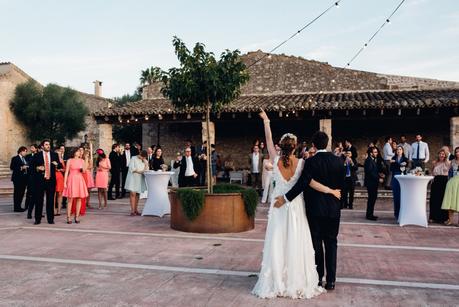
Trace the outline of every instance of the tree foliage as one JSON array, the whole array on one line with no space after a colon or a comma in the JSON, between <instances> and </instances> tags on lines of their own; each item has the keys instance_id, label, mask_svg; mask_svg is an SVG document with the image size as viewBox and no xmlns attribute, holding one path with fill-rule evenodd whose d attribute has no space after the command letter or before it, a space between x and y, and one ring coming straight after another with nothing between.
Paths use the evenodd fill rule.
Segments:
<instances>
[{"instance_id":1,"label":"tree foliage","mask_svg":"<svg viewBox=\"0 0 459 307\"><path fill-rule=\"evenodd\" d=\"M207 107L209 103L211 108L214 112L219 110L223 105L228 103L237 98L240 94L240 87L248 81L249 77L245 64L240 60L240 50L231 51L226 49L217 60L212 52L205 52L205 45L197 42L192 51L187 48L183 41L174 36L173 43L177 57L180 63L180 67L176 68L172 68L167 72L163 72L161 80L165 83L162 91L163 95L171 100L175 107L182 108L186 108L190 106L201 107Z\"/></svg>"},{"instance_id":2,"label":"tree foliage","mask_svg":"<svg viewBox=\"0 0 459 307\"><path fill-rule=\"evenodd\" d=\"M122 106L130 102L134 102L139 101L143 98L142 97L139 87L133 94L126 94L120 97L117 97L113 98L117 106Z\"/></svg>"},{"instance_id":3,"label":"tree foliage","mask_svg":"<svg viewBox=\"0 0 459 307\"><path fill-rule=\"evenodd\" d=\"M53 84L49 84L44 88L32 80L17 86L15 91L15 95L10 104L10 108L15 115L19 122L23 124L26 128L29 139L33 141L41 140L45 138L50 139L52 143L56 141L62 144L67 139L71 139L77 136L77 134L85 129L85 118L88 114L88 110L81 95L71 88L66 88Z\"/></svg>"},{"instance_id":4,"label":"tree foliage","mask_svg":"<svg viewBox=\"0 0 459 307\"><path fill-rule=\"evenodd\" d=\"M151 85L153 82L161 80L163 73L161 69L157 67L151 67L141 71L141 75L140 80L141 85Z\"/></svg>"}]
</instances>

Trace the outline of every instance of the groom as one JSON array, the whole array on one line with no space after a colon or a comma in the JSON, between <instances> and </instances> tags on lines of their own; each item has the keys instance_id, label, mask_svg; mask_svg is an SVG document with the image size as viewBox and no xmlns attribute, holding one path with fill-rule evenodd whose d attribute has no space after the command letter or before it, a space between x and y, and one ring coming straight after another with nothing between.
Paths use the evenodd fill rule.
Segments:
<instances>
[{"instance_id":1,"label":"groom","mask_svg":"<svg viewBox=\"0 0 459 307\"><path fill-rule=\"evenodd\" d=\"M280 207L287 201L291 201L302 192L306 206L306 212L310 228L312 240L315 252L315 258L319 279L319 285L322 286L322 282L324 275L324 255L327 275L325 289L334 291L336 276L337 242L340 220L340 211L341 207L340 200L329 194L325 194L317 191L309 187L309 183L313 179L332 189L342 189L344 185L345 175L345 169L341 159L330 152L325 151L329 139L326 133L319 131L312 136L312 144L317 150L316 154L312 157L306 160L304 166L301 176L297 182L285 196L277 196L275 206ZM322 247L325 246L325 254Z\"/></svg>"}]
</instances>

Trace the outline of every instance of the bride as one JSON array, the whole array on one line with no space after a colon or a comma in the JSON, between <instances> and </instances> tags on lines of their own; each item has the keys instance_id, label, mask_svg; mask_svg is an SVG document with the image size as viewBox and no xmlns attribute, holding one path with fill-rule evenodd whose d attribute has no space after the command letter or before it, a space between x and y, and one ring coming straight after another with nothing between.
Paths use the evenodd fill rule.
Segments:
<instances>
[{"instance_id":1,"label":"bride","mask_svg":"<svg viewBox=\"0 0 459 307\"><path fill-rule=\"evenodd\" d=\"M275 196L284 195L297 182L302 170L304 160L295 158L294 152L297 145L297 137L289 133L283 135L279 144L282 150L278 156L273 143L269 118L262 109L260 115L264 123L266 142L273 167L274 190L272 194L262 260L259 278L252 292L256 296L263 298L285 297L292 298L312 298L326 291L321 286L316 268L313 246L309 226L306 216L304 200L302 194L298 196L291 202L279 207L273 207ZM333 194L336 198L340 198L340 191L331 189L313 180L311 180L310 187L321 192Z\"/></svg>"}]
</instances>

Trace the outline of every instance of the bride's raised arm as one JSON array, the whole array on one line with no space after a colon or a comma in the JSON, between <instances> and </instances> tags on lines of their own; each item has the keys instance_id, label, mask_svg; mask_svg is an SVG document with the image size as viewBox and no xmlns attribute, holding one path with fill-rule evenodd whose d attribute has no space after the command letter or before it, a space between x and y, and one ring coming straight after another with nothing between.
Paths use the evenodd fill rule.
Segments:
<instances>
[{"instance_id":1,"label":"bride's raised arm","mask_svg":"<svg viewBox=\"0 0 459 307\"><path fill-rule=\"evenodd\" d=\"M277 153L273 142L271 130L270 125L270 121L267 115L263 109L262 108L259 114L259 116L263 119L265 134L266 143L270 159L270 162L273 163L274 159L277 155Z\"/></svg>"}]
</instances>

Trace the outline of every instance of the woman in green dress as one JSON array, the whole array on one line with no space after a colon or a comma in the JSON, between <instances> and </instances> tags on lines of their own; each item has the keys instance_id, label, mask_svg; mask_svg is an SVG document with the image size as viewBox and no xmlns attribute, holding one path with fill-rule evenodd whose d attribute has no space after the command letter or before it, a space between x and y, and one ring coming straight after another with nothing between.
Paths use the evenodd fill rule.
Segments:
<instances>
[{"instance_id":1,"label":"woman in green dress","mask_svg":"<svg viewBox=\"0 0 459 307\"><path fill-rule=\"evenodd\" d=\"M445 192L444 198L442 204L442 210L448 210L448 220L444 223L447 225L453 225L453 220L454 212L459 212L459 147L455 147L454 154L455 159L451 161L451 166L449 171L449 175L450 179L448 181Z\"/></svg>"},{"instance_id":2,"label":"woman in green dress","mask_svg":"<svg viewBox=\"0 0 459 307\"><path fill-rule=\"evenodd\" d=\"M140 215L137 208L138 206L139 198L141 193L146 192L147 188L144 175L144 171L149 170L149 167L147 159L147 153L144 149L138 154L140 155L135 156L130 160L128 168L128 172L125 185L126 190L130 191L130 196L131 216Z\"/></svg>"}]
</instances>

